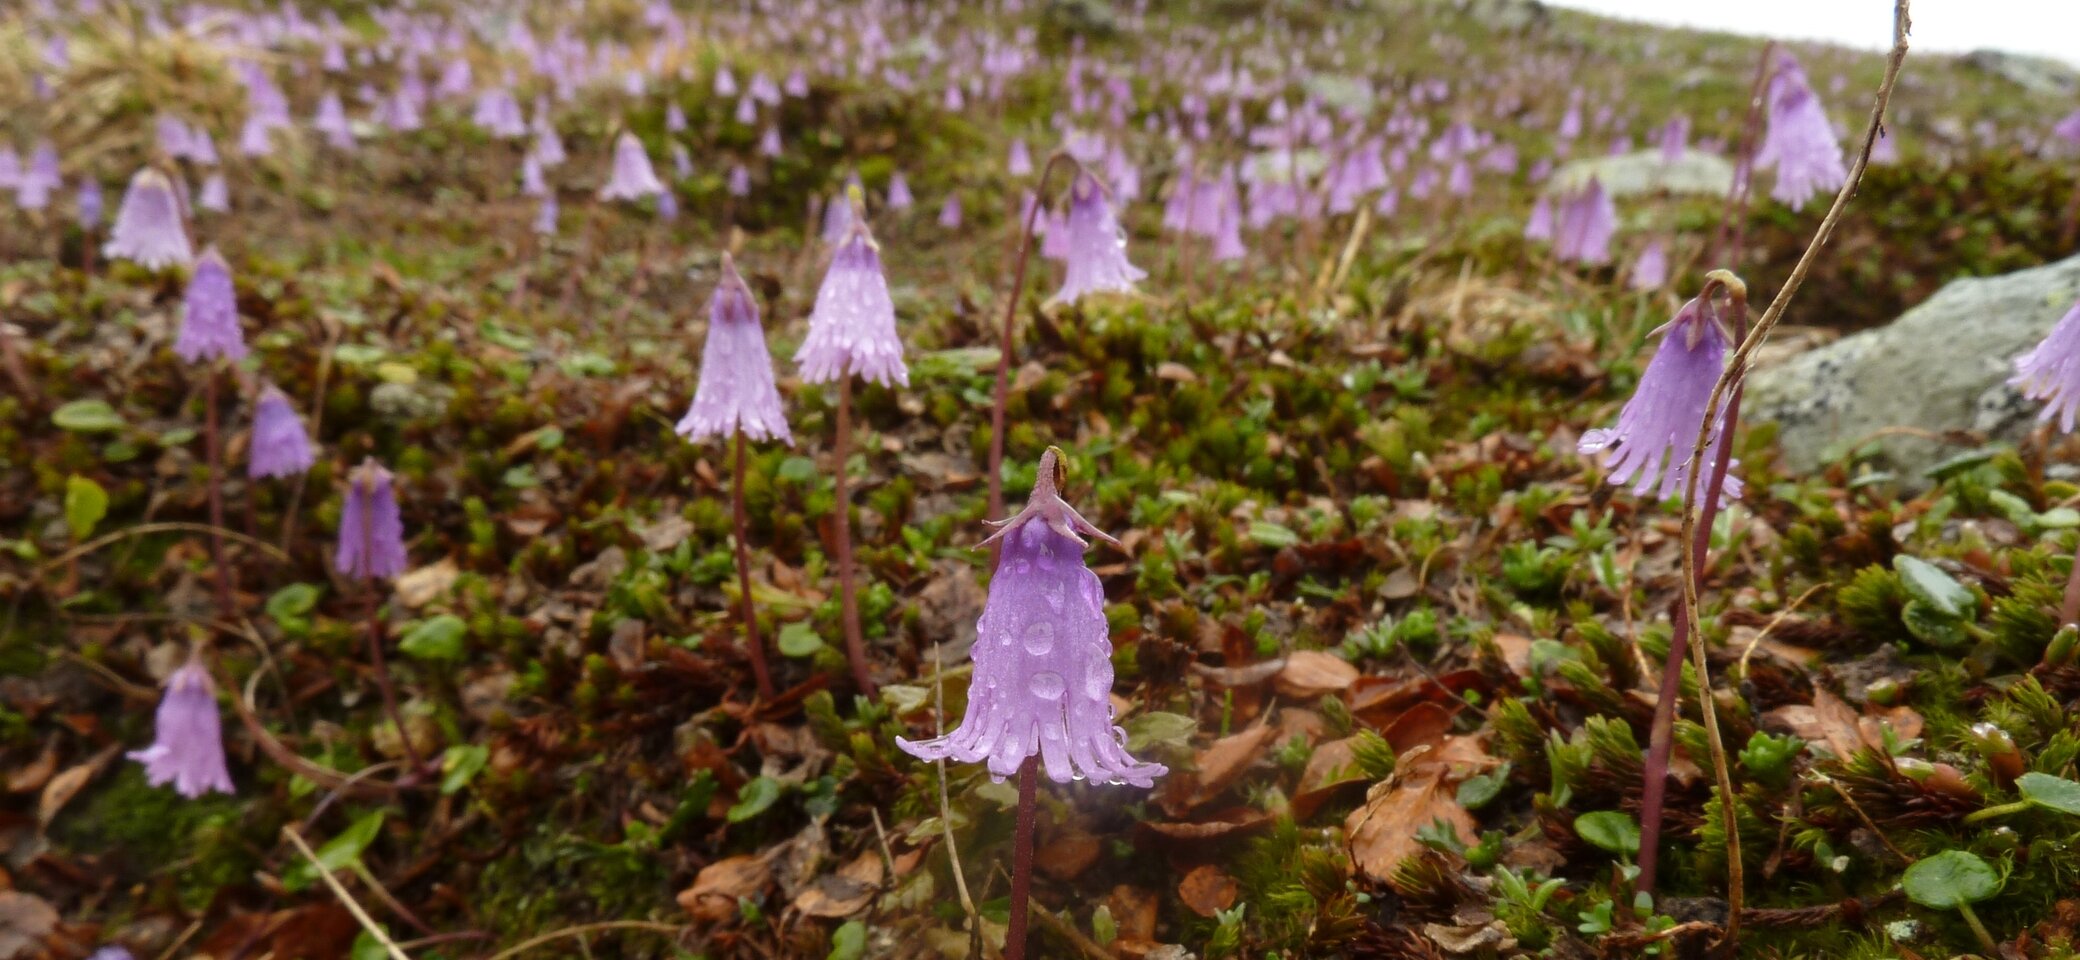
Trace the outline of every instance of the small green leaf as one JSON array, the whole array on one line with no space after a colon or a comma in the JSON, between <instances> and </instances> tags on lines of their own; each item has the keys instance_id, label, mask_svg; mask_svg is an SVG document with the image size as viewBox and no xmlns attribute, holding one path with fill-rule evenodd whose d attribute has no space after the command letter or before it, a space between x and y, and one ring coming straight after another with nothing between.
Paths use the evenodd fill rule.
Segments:
<instances>
[{"instance_id":1,"label":"small green leaf","mask_svg":"<svg viewBox=\"0 0 2080 960\"><path fill-rule=\"evenodd\" d=\"M399 644L400 651L414 659L452 661L463 659L466 653L467 624L461 619L451 614L443 614L415 624L407 630Z\"/></svg>"},{"instance_id":2,"label":"small green leaf","mask_svg":"<svg viewBox=\"0 0 2080 960\"><path fill-rule=\"evenodd\" d=\"M817 468L814 460L807 457L791 456L782 461L776 473L778 479L794 483L806 483L817 477Z\"/></svg>"},{"instance_id":3,"label":"small green leaf","mask_svg":"<svg viewBox=\"0 0 2080 960\"><path fill-rule=\"evenodd\" d=\"M1117 938L1118 932L1117 924L1107 905L1100 904L1092 913L1091 924L1093 939L1101 946L1108 946Z\"/></svg>"},{"instance_id":4,"label":"small green leaf","mask_svg":"<svg viewBox=\"0 0 2080 960\"><path fill-rule=\"evenodd\" d=\"M294 583L283 587L270 596L265 605L265 612L278 622L300 621L314 608L321 591L317 585L306 583Z\"/></svg>"},{"instance_id":5,"label":"small green leaf","mask_svg":"<svg viewBox=\"0 0 2080 960\"><path fill-rule=\"evenodd\" d=\"M906 715L922 707L929 700L930 692L928 688L914 685L890 684L881 687L882 698L898 716Z\"/></svg>"},{"instance_id":6,"label":"small green leaf","mask_svg":"<svg viewBox=\"0 0 2080 960\"><path fill-rule=\"evenodd\" d=\"M1619 811L1594 811L1578 816L1574 823L1575 830L1585 841L1608 852L1622 856L1636 856L1640 850L1641 834L1639 826L1630 815Z\"/></svg>"},{"instance_id":7,"label":"small green leaf","mask_svg":"<svg viewBox=\"0 0 2080 960\"><path fill-rule=\"evenodd\" d=\"M489 751L487 746L471 744L452 746L444 753L442 763L443 777L440 789L443 794L453 794L463 789L484 769L488 762Z\"/></svg>"},{"instance_id":8,"label":"small green leaf","mask_svg":"<svg viewBox=\"0 0 2080 960\"><path fill-rule=\"evenodd\" d=\"M811 656L826 645L812 625L804 621L799 621L782 626L776 640L777 647L783 655L797 658Z\"/></svg>"},{"instance_id":9,"label":"small green leaf","mask_svg":"<svg viewBox=\"0 0 2080 960\"><path fill-rule=\"evenodd\" d=\"M418 381L418 374L416 369L405 363L394 361L384 361L376 365L375 372L377 378L386 382L410 386Z\"/></svg>"},{"instance_id":10,"label":"small green leaf","mask_svg":"<svg viewBox=\"0 0 2080 960\"><path fill-rule=\"evenodd\" d=\"M1289 528L1281 525L1260 520L1251 522L1247 535L1253 542L1276 549L1280 549L1297 545L1300 541L1299 535Z\"/></svg>"},{"instance_id":11,"label":"small green leaf","mask_svg":"<svg viewBox=\"0 0 2080 960\"><path fill-rule=\"evenodd\" d=\"M1900 577L1903 586L1912 599L1925 604L1942 617L1950 619L1962 619L1976 614L1978 607L1977 596L1936 566L1918 558L1902 554L1894 558L1894 568Z\"/></svg>"},{"instance_id":12,"label":"small green leaf","mask_svg":"<svg viewBox=\"0 0 2080 960\"><path fill-rule=\"evenodd\" d=\"M1937 609L1917 599L1908 601L1901 609L1901 619L1910 634L1923 642L1940 649L1958 649L1970 643L1971 637L1962 621L1942 615Z\"/></svg>"},{"instance_id":13,"label":"small green leaf","mask_svg":"<svg viewBox=\"0 0 2080 960\"><path fill-rule=\"evenodd\" d=\"M1456 798L1459 805L1469 810L1477 810L1494 800L1507 785L1512 764L1505 762L1498 768L1487 773L1470 777L1459 785Z\"/></svg>"},{"instance_id":14,"label":"small green leaf","mask_svg":"<svg viewBox=\"0 0 2080 960\"><path fill-rule=\"evenodd\" d=\"M351 947L350 960L389 960L391 955L386 947L366 929L358 933ZM387 926L383 931L388 935Z\"/></svg>"},{"instance_id":15,"label":"small green leaf","mask_svg":"<svg viewBox=\"0 0 2080 960\"><path fill-rule=\"evenodd\" d=\"M2073 815L2080 815L2080 783L2070 780L2038 772L2022 774L2016 781L2016 786L2024 799L2037 806Z\"/></svg>"},{"instance_id":16,"label":"small green leaf","mask_svg":"<svg viewBox=\"0 0 2080 960\"><path fill-rule=\"evenodd\" d=\"M1965 850L1947 850L1933 856L1922 859L1907 867L1902 879L1902 886L1909 897L1921 905L1939 909L1949 909L1987 899L1998 893L2002 885L2002 879L1996 870L1981 857Z\"/></svg>"},{"instance_id":17,"label":"small green leaf","mask_svg":"<svg viewBox=\"0 0 2080 960\"><path fill-rule=\"evenodd\" d=\"M1190 737L1197 729L1197 722L1191 717L1173 713L1151 712L1132 717L1123 725L1128 733L1128 751L1138 751L1154 744L1161 744L1181 748L1187 745Z\"/></svg>"},{"instance_id":18,"label":"small green leaf","mask_svg":"<svg viewBox=\"0 0 2080 960\"><path fill-rule=\"evenodd\" d=\"M336 871L357 862L365 850L378 836L385 817L384 811L378 810L360 817L344 831L328 841L315 852L318 863L327 871ZM291 891L300 891L319 879L318 873L306 859L294 865L283 876L283 885Z\"/></svg>"},{"instance_id":19,"label":"small green leaf","mask_svg":"<svg viewBox=\"0 0 2080 960\"><path fill-rule=\"evenodd\" d=\"M780 798L782 788L779 782L769 777L761 776L748 782L740 789L737 802L727 811L726 818L728 823L738 823L755 817L767 810Z\"/></svg>"},{"instance_id":20,"label":"small green leaf","mask_svg":"<svg viewBox=\"0 0 2080 960\"><path fill-rule=\"evenodd\" d=\"M832 947L827 960L859 960L865 953L867 931L863 923L858 920L850 920L838 927L832 934Z\"/></svg>"},{"instance_id":21,"label":"small green leaf","mask_svg":"<svg viewBox=\"0 0 2080 960\"><path fill-rule=\"evenodd\" d=\"M106 491L95 481L75 474L68 477L64 505L66 523L75 541L85 541L106 514L109 500Z\"/></svg>"},{"instance_id":22,"label":"small green leaf","mask_svg":"<svg viewBox=\"0 0 2080 960\"><path fill-rule=\"evenodd\" d=\"M64 430L83 433L112 432L119 430L124 426L124 421L111 405L100 399L85 399L65 403L50 414L52 423Z\"/></svg>"}]
</instances>

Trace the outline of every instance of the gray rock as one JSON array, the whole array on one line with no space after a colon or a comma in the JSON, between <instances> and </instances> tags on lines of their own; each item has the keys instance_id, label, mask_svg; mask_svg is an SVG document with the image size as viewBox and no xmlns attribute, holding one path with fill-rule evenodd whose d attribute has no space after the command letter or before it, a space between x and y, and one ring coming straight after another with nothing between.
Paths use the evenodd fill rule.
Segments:
<instances>
[{"instance_id":1,"label":"gray rock","mask_svg":"<svg viewBox=\"0 0 2080 960\"><path fill-rule=\"evenodd\" d=\"M2028 431L2040 408L2007 384L2016 356L2034 347L2080 296L2080 255L2049 265L1994 277L1955 280L1890 324L1849 336L1752 375L1742 415L1752 422L1777 422L1785 467L1803 473L1847 454L1851 446L1867 440L1876 444L1875 461L1910 483L1918 483L1924 470L1961 449L1928 437L1894 433L1872 440L1874 433L1894 427L1932 433L1971 431L1992 440L2016 441Z\"/></svg>"},{"instance_id":2,"label":"gray rock","mask_svg":"<svg viewBox=\"0 0 2080 960\"><path fill-rule=\"evenodd\" d=\"M1964 63L1987 73L2007 80L2031 92L2050 94L2068 93L2080 87L2080 72L2069 65L2048 57L2025 55L1990 49L1971 51L1962 58Z\"/></svg>"},{"instance_id":3,"label":"gray rock","mask_svg":"<svg viewBox=\"0 0 2080 960\"><path fill-rule=\"evenodd\" d=\"M1462 0L1460 10L1492 29L1506 32L1546 26L1551 20L1551 12L1546 5L1538 0Z\"/></svg>"},{"instance_id":4,"label":"gray rock","mask_svg":"<svg viewBox=\"0 0 2080 960\"><path fill-rule=\"evenodd\" d=\"M1734 166L1722 156L1690 148L1674 163L1665 162L1657 147L1625 154L1593 157L1569 161L1556 171L1546 187L1548 194L1578 191L1594 176L1613 197L1664 191L1671 193L1725 197L1731 190Z\"/></svg>"}]
</instances>

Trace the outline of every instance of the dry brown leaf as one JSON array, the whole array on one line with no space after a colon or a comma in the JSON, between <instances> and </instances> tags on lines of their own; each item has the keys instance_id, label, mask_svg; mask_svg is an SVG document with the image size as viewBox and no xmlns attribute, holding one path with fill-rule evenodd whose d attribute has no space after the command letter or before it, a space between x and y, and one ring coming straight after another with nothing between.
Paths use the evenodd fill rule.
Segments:
<instances>
[{"instance_id":1,"label":"dry brown leaf","mask_svg":"<svg viewBox=\"0 0 2080 960\"><path fill-rule=\"evenodd\" d=\"M1194 662L1189 667L1192 673L1225 687L1246 687L1261 683L1284 670L1287 664L1286 659L1280 658L1256 663L1230 667L1216 667Z\"/></svg>"},{"instance_id":2,"label":"dry brown leaf","mask_svg":"<svg viewBox=\"0 0 2080 960\"><path fill-rule=\"evenodd\" d=\"M1213 864L1202 864L1188 872L1179 884L1178 892L1181 900L1192 911L1203 917L1212 918L1217 912L1231 907L1239 897L1240 887L1236 880Z\"/></svg>"},{"instance_id":3,"label":"dry brown leaf","mask_svg":"<svg viewBox=\"0 0 2080 960\"><path fill-rule=\"evenodd\" d=\"M1347 818L1345 829L1355 865L1373 879L1385 880L1391 877L1402 860L1421 849L1415 838L1417 831L1440 819L1450 824L1462 841L1471 844L1477 841L1475 820L1456 802L1455 783L1493 762L1473 737L1449 737L1438 747L1423 747L1405 756L1394 777L1373 786L1364 803Z\"/></svg>"},{"instance_id":4,"label":"dry brown leaf","mask_svg":"<svg viewBox=\"0 0 2080 960\"><path fill-rule=\"evenodd\" d=\"M56 739L54 736L35 760L7 774L6 789L8 793L27 793L41 789L56 770L57 758Z\"/></svg>"},{"instance_id":5,"label":"dry brown leaf","mask_svg":"<svg viewBox=\"0 0 2080 960\"><path fill-rule=\"evenodd\" d=\"M1102 845L1098 838L1078 827L1070 826L1052 831L1037 844L1034 854L1034 864L1042 873L1061 881L1073 880L1094 864L1102 851Z\"/></svg>"},{"instance_id":6,"label":"dry brown leaf","mask_svg":"<svg viewBox=\"0 0 2080 960\"><path fill-rule=\"evenodd\" d=\"M1165 361L1158 364L1155 375L1160 379L1182 383L1192 383L1197 381L1197 377L1190 368L1173 361Z\"/></svg>"},{"instance_id":7,"label":"dry brown leaf","mask_svg":"<svg viewBox=\"0 0 2080 960\"><path fill-rule=\"evenodd\" d=\"M1435 923L1424 923L1422 932L1448 953L1494 955L1514 948L1518 943L1501 920L1491 920L1484 925L1447 925Z\"/></svg>"},{"instance_id":8,"label":"dry brown leaf","mask_svg":"<svg viewBox=\"0 0 2080 960\"><path fill-rule=\"evenodd\" d=\"M396 597L403 606L412 609L418 609L447 593L458 579L460 569L451 558L444 558L438 562L409 571L397 577L394 583Z\"/></svg>"},{"instance_id":9,"label":"dry brown leaf","mask_svg":"<svg viewBox=\"0 0 2080 960\"><path fill-rule=\"evenodd\" d=\"M1275 687L1281 695L1302 699L1312 699L1326 694L1337 693L1349 688L1358 678L1359 672L1355 666L1332 653L1318 650L1296 651L1287 657L1285 666L1276 676Z\"/></svg>"},{"instance_id":10,"label":"dry brown leaf","mask_svg":"<svg viewBox=\"0 0 2080 960\"><path fill-rule=\"evenodd\" d=\"M1414 705L1394 718L1379 730L1380 734L1394 749L1398 756L1421 747L1438 745L1446 738L1452 727L1452 711L1434 702L1423 702Z\"/></svg>"},{"instance_id":11,"label":"dry brown leaf","mask_svg":"<svg viewBox=\"0 0 2080 960\"><path fill-rule=\"evenodd\" d=\"M37 896L15 891L0 891L0 960L6 960L40 949L54 930L59 919L58 913L48 902Z\"/></svg>"},{"instance_id":12,"label":"dry brown leaf","mask_svg":"<svg viewBox=\"0 0 2080 960\"><path fill-rule=\"evenodd\" d=\"M1118 928L1120 939L1153 941L1156 926L1158 899L1154 892L1127 885L1118 885L1113 889L1106 902Z\"/></svg>"},{"instance_id":13,"label":"dry brown leaf","mask_svg":"<svg viewBox=\"0 0 2080 960\"><path fill-rule=\"evenodd\" d=\"M1245 730L1217 740L1198 753L1193 770L1184 775L1169 778L1158 801L1173 816L1181 815L1215 798L1238 778L1260 755L1274 729L1261 720Z\"/></svg>"},{"instance_id":14,"label":"dry brown leaf","mask_svg":"<svg viewBox=\"0 0 2080 960\"><path fill-rule=\"evenodd\" d=\"M861 854L834 873L819 877L793 900L794 907L807 917L838 918L848 916L865 907L871 900L883 879L884 868L877 851L870 850Z\"/></svg>"},{"instance_id":15,"label":"dry brown leaf","mask_svg":"<svg viewBox=\"0 0 2080 960\"><path fill-rule=\"evenodd\" d=\"M677 895L677 903L695 919L711 922L722 920L736 913L738 898L753 896L772 881L772 869L764 858L753 856L737 856L711 863L698 874L693 885Z\"/></svg>"},{"instance_id":16,"label":"dry brown leaf","mask_svg":"<svg viewBox=\"0 0 2080 960\"><path fill-rule=\"evenodd\" d=\"M121 745L110 745L86 761L71 767L51 778L45 786L39 800L38 815L39 829L47 828L60 810L95 776L118 754Z\"/></svg>"}]
</instances>

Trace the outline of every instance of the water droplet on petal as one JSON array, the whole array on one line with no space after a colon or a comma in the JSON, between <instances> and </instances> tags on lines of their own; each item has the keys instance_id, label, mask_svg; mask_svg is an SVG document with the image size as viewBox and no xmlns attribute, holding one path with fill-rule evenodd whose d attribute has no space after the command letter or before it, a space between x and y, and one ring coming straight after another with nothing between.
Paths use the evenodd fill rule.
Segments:
<instances>
[{"instance_id":1,"label":"water droplet on petal","mask_svg":"<svg viewBox=\"0 0 2080 960\"><path fill-rule=\"evenodd\" d=\"M1056 700L1061 698L1066 690L1066 683L1061 674L1053 671L1044 671L1033 675L1030 679L1029 684L1033 695L1045 700Z\"/></svg>"},{"instance_id":2,"label":"water droplet on petal","mask_svg":"<svg viewBox=\"0 0 2080 960\"><path fill-rule=\"evenodd\" d=\"M1028 625L1025 635L1024 646L1027 653L1034 656L1041 656L1047 654L1054 648L1055 632L1053 625L1047 622L1035 622Z\"/></svg>"},{"instance_id":3,"label":"water droplet on petal","mask_svg":"<svg viewBox=\"0 0 2080 960\"><path fill-rule=\"evenodd\" d=\"M1065 586L1058 582L1047 589L1044 594L1045 599L1052 609L1059 612L1065 607Z\"/></svg>"},{"instance_id":4,"label":"water droplet on petal","mask_svg":"<svg viewBox=\"0 0 2080 960\"><path fill-rule=\"evenodd\" d=\"M1102 662L1093 661L1086 672L1085 685L1087 695L1095 699L1104 700L1111 691L1112 679Z\"/></svg>"}]
</instances>

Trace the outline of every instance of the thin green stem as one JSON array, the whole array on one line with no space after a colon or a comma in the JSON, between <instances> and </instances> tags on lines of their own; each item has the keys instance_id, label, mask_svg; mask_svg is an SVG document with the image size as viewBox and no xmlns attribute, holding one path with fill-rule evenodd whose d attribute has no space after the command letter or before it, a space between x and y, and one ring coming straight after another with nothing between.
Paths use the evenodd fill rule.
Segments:
<instances>
[{"instance_id":1,"label":"thin green stem","mask_svg":"<svg viewBox=\"0 0 2080 960\"><path fill-rule=\"evenodd\" d=\"M2031 806L2030 802L2025 800L1983 808L1963 817L1963 822L1970 823L1980 822L2022 812Z\"/></svg>"},{"instance_id":2,"label":"thin green stem","mask_svg":"<svg viewBox=\"0 0 2080 960\"><path fill-rule=\"evenodd\" d=\"M1987 929L1973 911L1968 903L1960 902L1957 906L1958 910L1972 929L1983 947L1989 956L2000 956L2001 952L1996 942Z\"/></svg>"}]
</instances>

